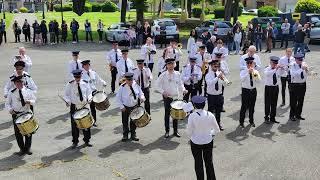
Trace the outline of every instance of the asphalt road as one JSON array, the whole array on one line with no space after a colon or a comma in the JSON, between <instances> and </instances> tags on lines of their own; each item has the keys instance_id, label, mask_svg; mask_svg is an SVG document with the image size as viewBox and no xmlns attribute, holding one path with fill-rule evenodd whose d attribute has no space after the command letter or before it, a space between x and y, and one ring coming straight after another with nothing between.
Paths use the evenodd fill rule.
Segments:
<instances>
[{"instance_id":1,"label":"asphalt road","mask_svg":"<svg viewBox=\"0 0 320 180\"><path fill-rule=\"evenodd\" d=\"M110 96L111 107L103 112L98 112L98 128L93 128L91 141L94 146L90 148L81 147L76 150L71 150L71 133L68 110L58 97L58 93L62 94L66 81L67 64L71 57L70 51L74 49L80 49L80 59L91 59L93 68L110 84L110 72L106 70L106 52L111 46L104 44L83 43L75 45L70 44L42 47L35 47L26 43L27 54L31 56L33 63L31 75L38 86L37 101L35 108L35 116L41 127L33 137L32 149L34 154L30 156L19 157L13 153L19 151L13 133L12 119L4 108L3 92L0 93L0 179L6 180L15 179L31 180L54 179L103 179L154 180L158 179L169 180L192 180L196 179L193 167L194 163L185 129L187 121L179 121L179 127L182 138L174 138L164 139L164 123L163 118L164 110L160 94L155 93L153 87L151 97L152 121L148 126L137 130L137 134L140 138L140 142L121 142L122 131L120 111L115 105L115 96ZM217 179L230 180L318 180L320 175L320 137L320 125L317 118L320 114L319 78L308 79L307 90L303 115L307 120L294 122L288 121L289 106L278 108L276 117L280 124L267 125L263 123L264 110L263 95L263 83L259 85L255 116L256 128L247 127L243 130L238 128L238 120L241 101L240 96L239 72L238 68L239 56L232 55L228 59L231 74L229 78L233 83L225 89L225 105L226 113L222 113L222 120L225 130L215 138L215 147L213 151L214 162ZM0 81L3 86L12 72L11 58L17 53L18 47L24 45L11 43L0 47L0 55L2 64L0 68ZM318 60L320 55L319 46L311 46L312 52L307 55L307 62L319 70L320 64ZM129 56L133 59L140 57L139 50L131 50ZM264 65L268 65L268 58L269 54L259 53ZM275 50L272 55L282 55L284 50ZM183 61L186 62L186 54L185 49ZM82 145L82 136L80 136L80 145ZM155 78L157 73L156 69L154 73Z\"/></svg>"}]
</instances>

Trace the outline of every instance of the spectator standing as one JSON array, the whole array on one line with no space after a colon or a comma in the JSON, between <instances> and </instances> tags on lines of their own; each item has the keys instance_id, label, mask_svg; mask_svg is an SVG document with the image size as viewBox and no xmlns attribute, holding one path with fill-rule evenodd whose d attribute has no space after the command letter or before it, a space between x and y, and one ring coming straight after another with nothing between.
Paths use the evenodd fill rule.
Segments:
<instances>
[{"instance_id":1,"label":"spectator standing","mask_svg":"<svg viewBox=\"0 0 320 180\"><path fill-rule=\"evenodd\" d=\"M263 30L261 26L261 24L258 24L254 31L255 41L255 45L257 49L257 51L261 51L260 52L262 51L262 44Z\"/></svg>"},{"instance_id":2,"label":"spectator standing","mask_svg":"<svg viewBox=\"0 0 320 180\"><path fill-rule=\"evenodd\" d=\"M303 25L298 25L298 31L295 33L294 38L294 54L296 54L298 50L299 49L300 49L300 53L304 55L304 48L305 50L304 44L304 40L306 36L306 33L303 31L302 26Z\"/></svg>"},{"instance_id":3,"label":"spectator standing","mask_svg":"<svg viewBox=\"0 0 320 180\"><path fill-rule=\"evenodd\" d=\"M159 38L160 44L160 48L164 47L163 46L163 44L165 48L166 46L166 41L167 43L166 34L166 27L164 23L165 22L161 22L159 23L160 29L160 40Z\"/></svg>"},{"instance_id":4,"label":"spectator standing","mask_svg":"<svg viewBox=\"0 0 320 180\"><path fill-rule=\"evenodd\" d=\"M12 27L13 29L13 30L15 37L15 43L20 42L20 40L21 28L19 31L19 26L17 20L15 20Z\"/></svg>"},{"instance_id":5,"label":"spectator standing","mask_svg":"<svg viewBox=\"0 0 320 180\"><path fill-rule=\"evenodd\" d=\"M54 22L54 31L56 38L56 42L59 43L59 24L55 19Z\"/></svg>"},{"instance_id":6,"label":"spectator standing","mask_svg":"<svg viewBox=\"0 0 320 180\"><path fill-rule=\"evenodd\" d=\"M310 52L309 46L308 45L310 41L310 38L311 26L309 22L307 22L304 26L304 31L306 34L306 36L304 42L305 50L306 52Z\"/></svg>"},{"instance_id":7,"label":"spectator standing","mask_svg":"<svg viewBox=\"0 0 320 180\"><path fill-rule=\"evenodd\" d=\"M271 24L269 23L267 28L266 29L266 40L267 50L264 52L268 52L271 53L272 45L273 29Z\"/></svg>"},{"instance_id":8,"label":"spectator standing","mask_svg":"<svg viewBox=\"0 0 320 180\"><path fill-rule=\"evenodd\" d=\"M99 43L102 43L103 33L104 25L101 20L100 18L98 21L97 27L97 31L99 36Z\"/></svg>"},{"instance_id":9,"label":"spectator standing","mask_svg":"<svg viewBox=\"0 0 320 180\"><path fill-rule=\"evenodd\" d=\"M282 36L280 49L281 48L283 47L283 43L285 40L285 48L289 47L288 46L288 41L290 30L290 23L288 23L288 19L286 18L284 21L284 23L282 23L281 28Z\"/></svg>"},{"instance_id":10,"label":"spectator standing","mask_svg":"<svg viewBox=\"0 0 320 180\"><path fill-rule=\"evenodd\" d=\"M295 25L294 23L292 30L293 28L293 34L294 36L297 31L298 31L298 27L300 24L299 20L296 20Z\"/></svg>"},{"instance_id":11,"label":"spectator standing","mask_svg":"<svg viewBox=\"0 0 320 180\"><path fill-rule=\"evenodd\" d=\"M50 21L48 27L49 25L49 30L50 42L51 46L53 44L55 44L55 38L54 25L55 27L53 20Z\"/></svg>"},{"instance_id":12,"label":"spectator standing","mask_svg":"<svg viewBox=\"0 0 320 180\"><path fill-rule=\"evenodd\" d=\"M139 48L140 47L143 45L143 26L142 26L140 21L138 21L136 25L137 40L137 44Z\"/></svg>"},{"instance_id":13,"label":"spectator standing","mask_svg":"<svg viewBox=\"0 0 320 180\"><path fill-rule=\"evenodd\" d=\"M26 42L30 41L31 37L31 32L30 25L27 20L26 18L22 27L22 31L25 37L25 42Z\"/></svg>"},{"instance_id":14,"label":"spectator standing","mask_svg":"<svg viewBox=\"0 0 320 180\"><path fill-rule=\"evenodd\" d=\"M208 30L205 29L199 38L202 40L202 44L205 45L207 45L208 41L210 40L211 36L208 31Z\"/></svg>"},{"instance_id":15,"label":"spectator standing","mask_svg":"<svg viewBox=\"0 0 320 180\"><path fill-rule=\"evenodd\" d=\"M39 24L36 19L32 26L34 31L33 43L38 44L36 45L41 45L42 41L41 34L41 29Z\"/></svg>"},{"instance_id":16,"label":"spectator standing","mask_svg":"<svg viewBox=\"0 0 320 180\"><path fill-rule=\"evenodd\" d=\"M248 30L248 36L250 43L250 45L253 45L254 39L254 29L253 25L251 21L248 21L247 32Z\"/></svg>"},{"instance_id":17,"label":"spectator standing","mask_svg":"<svg viewBox=\"0 0 320 180\"><path fill-rule=\"evenodd\" d=\"M234 34L231 29L230 29L227 34L227 36L225 42L227 46L228 51L229 55L233 50L234 38Z\"/></svg>"},{"instance_id":18,"label":"spectator standing","mask_svg":"<svg viewBox=\"0 0 320 180\"><path fill-rule=\"evenodd\" d=\"M187 45L187 51L189 56L187 57L195 57L196 54L198 50L198 47L196 43L196 33L194 29L193 28L190 32L190 34Z\"/></svg>"},{"instance_id":19,"label":"spectator standing","mask_svg":"<svg viewBox=\"0 0 320 180\"><path fill-rule=\"evenodd\" d=\"M273 32L272 43L272 47L275 48L276 44L276 42L278 34L278 28L276 27L274 22L270 23L272 24Z\"/></svg>"},{"instance_id":20,"label":"spectator standing","mask_svg":"<svg viewBox=\"0 0 320 180\"><path fill-rule=\"evenodd\" d=\"M73 42L71 43L77 43L79 42L78 35L79 24L73 17L73 19L70 25L70 30L71 28Z\"/></svg>"},{"instance_id":21,"label":"spectator standing","mask_svg":"<svg viewBox=\"0 0 320 180\"><path fill-rule=\"evenodd\" d=\"M148 21L145 21L143 29L143 44L147 43L146 42L146 40L148 37L152 37L151 34L151 29L150 25Z\"/></svg>"},{"instance_id":22,"label":"spectator standing","mask_svg":"<svg viewBox=\"0 0 320 180\"><path fill-rule=\"evenodd\" d=\"M234 54L238 55L240 51L240 45L242 38L242 34L240 30L240 28L238 28L235 33L234 36L234 41L236 49L236 53Z\"/></svg>"},{"instance_id":23,"label":"spectator standing","mask_svg":"<svg viewBox=\"0 0 320 180\"><path fill-rule=\"evenodd\" d=\"M61 25L61 31L62 37L61 38L61 42L65 42L64 43L67 41L68 27L65 21L63 21Z\"/></svg>"},{"instance_id":24,"label":"spectator standing","mask_svg":"<svg viewBox=\"0 0 320 180\"><path fill-rule=\"evenodd\" d=\"M87 43L89 38L88 37L90 34L90 38L91 42L93 42L92 33L91 23L87 20L89 19L86 19L84 24L86 35L86 41Z\"/></svg>"},{"instance_id":25,"label":"spectator standing","mask_svg":"<svg viewBox=\"0 0 320 180\"><path fill-rule=\"evenodd\" d=\"M47 37L48 29L46 23L45 19L44 21L43 19L40 25L41 33L42 37L42 41L43 45L47 44L48 42Z\"/></svg>"},{"instance_id":26,"label":"spectator standing","mask_svg":"<svg viewBox=\"0 0 320 180\"><path fill-rule=\"evenodd\" d=\"M4 20L2 18L0 21L0 44L1 46L3 39L5 43L7 43L6 30L6 24Z\"/></svg>"},{"instance_id":27,"label":"spectator standing","mask_svg":"<svg viewBox=\"0 0 320 180\"><path fill-rule=\"evenodd\" d=\"M136 46L135 47L136 41L136 35L135 28L132 26L130 26L130 30L129 28L128 32L130 39L130 48L135 48Z\"/></svg>"},{"instance_id":28,"label":"spectator standing","mask_svg":"<svg viewBox=\"0 0 320 180\"><path fill-rule=\"evenodd\" d=\"M216 45L216 38L217 40L216 36L211 36L209 40L208 40L206 44L205 45L201 39L199 39L202 43L202 44L206 46L207 50L208 53L212 54L214 49Z\"/></svg>"}]
</instances>

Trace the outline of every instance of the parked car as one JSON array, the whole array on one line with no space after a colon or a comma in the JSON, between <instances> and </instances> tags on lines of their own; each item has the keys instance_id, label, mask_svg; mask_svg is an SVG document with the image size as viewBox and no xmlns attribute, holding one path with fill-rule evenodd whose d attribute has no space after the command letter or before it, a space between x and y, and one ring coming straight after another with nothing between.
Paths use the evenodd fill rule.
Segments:
<instances>
[{"instance_id":1,"label":"parked car","mask_svg":"<svg viewBox=\"0 0 320 180\"><path fill-rule=\"evenodd\" d=\"M151 31L156 43L159 41L160 37L160 27L164 29L165 29L166 35L166 39L177 39L175 40L179 41L179 31L177 26L173 19L166 18L164 19L158 19L153 21L151 25Z\"/></svg>"},{"instance_id":2,"label":"parked car","mask_svg":"<svg viewBox=\"0 0 320 180\"><path fill-rule=\"evenodd\" d=\"M310 40L311 41L319 41L320 39L320 14L306 14L307 22L310 22L311 23Z\"/></svg>"},{"instance_id":3,"label":"parked car","mask_svg":"<svg viewBox=\"0 0 320 180\"><path fill-rule=\"evenodd\" d=\"M126 38L126 34L130 26L130 24L118 23L120 24L113 24L105 30L105 37L106 41L117 41L120 43L118 44L126 43L128 42Z\"/></svg>"},{"instance_id":4,"label":"parked car","mask_svg":"<svg viewBox=\"0 0 320 180\"><path fill-rule=\"evenodd\" d=\"M218 36L216 37L221 39L225 40L228 32L230 30L232 30L232 24L228 21L213 20L209 20L202 23L198 26L195 29L196 32L199 38L204 31L204 30L208 30L208 32L212 35ZM216 30L215 28L216 25Z\"/></svg>"}]
</instances>

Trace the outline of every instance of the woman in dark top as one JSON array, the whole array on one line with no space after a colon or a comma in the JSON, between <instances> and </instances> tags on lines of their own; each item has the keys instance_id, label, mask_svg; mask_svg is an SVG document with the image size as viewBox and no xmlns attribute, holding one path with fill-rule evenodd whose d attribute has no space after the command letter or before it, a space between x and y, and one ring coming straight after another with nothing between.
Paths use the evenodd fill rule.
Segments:
<instances>
[{"instance_id":1,"label":"woman in dark top","mask_svg":"<svg viewBox=\"0 0 320 180\"><path fill-rule=\"evenodd\" d=\"M27 20L26 18L22 28L23 33L25 36L25 42L31 41L30 40L30 36L31 30L30 29L30 25L27 21Z\"/></svg>"},{"instance_id":2,"label":"woman in dark top","mask_svg":"<svg viewBox=\"0 0 320 180\"><path fill-rule=\"evenodd\" d=\"M35 44L40 45L42 41L41 34L41 29L39 24L36 19L32 26L34 31L34 43L37 43Z\"/></svg>"},{"instance_id":3,"label":"woman in dark top","mask_svg":"<svg viewBox=\"0 0 320 180\"><path fill-rule=\"evenodd\" d=\"M136 25L136 30L135 28L137 40L137 45L141 47L143 44L143 26L142 26L140 21L138 21Z\"/></svg>"},{"instance_id":4,"label":"woman in dark top","mask_svg":"<svg viewBox=\"0 0 320 180\"><path fill-rule=\"evenodd\" d=\"M143 32L143 44L147 43L146 42L146 40L148 37L152 37L151 34L151 29L150 25L147 21L144 23Z\"/></svg>"},{"instance_id":5,"label":"woman in dark top","mask_svg":"<svg viewBox=\"0 0 320 180\"><path fill-rule=\"evenodd\" d=\"M65 44L67 37L68 31L68 27L65 21L63 21L61 25L62 37L61 36L62 42L64 42Z\"/></svg>"},{"instance_id":6,"label":"woman in dark top","mask_svg":"<svg viewBox=\"0 0 320 180\"><path fill-rule=\"evenodd\" d=\"M20 40L21 28L19 26L17 21L15 20L13 24L13 29L15 37L15 43L20 42Z\"/></svg>"},{"instance_id":7,"label":"woman in dark top","mask_svg":"<svg viewBox=\"0 0 320 180\"><path fill-rule=\"evenodd\" d=\"M42 42L43 44L47 44L47 37L48 29L46 23L46 22L47 21L43 20L40 25L41 32L42 36Z\"/></svg>"},{"instance_id":8,"label":"woman in dark top","mask_svg":"<svg viewBox=\"0 0 320 180\"><path fill-rule=\"evenodd\" d=\"M263 30L260 24L258 24L254 31L255 42L256 42L255 44L258 52L259 50L261 53L262 49L262 42Z\"/></svg>"}]
</instances>

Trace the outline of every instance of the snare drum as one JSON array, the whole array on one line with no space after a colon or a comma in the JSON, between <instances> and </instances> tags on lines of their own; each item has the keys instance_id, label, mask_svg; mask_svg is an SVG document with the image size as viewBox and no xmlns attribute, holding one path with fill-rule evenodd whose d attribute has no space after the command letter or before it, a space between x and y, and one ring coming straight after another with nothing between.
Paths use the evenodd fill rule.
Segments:
<instances>
[{"instance_id":1,"label":"snare drum","mask_svg":"<svg viewBox=\"0 0 320 180\"><path fill-rule=\"evenodd\" d=\"M73 116L75 122L77 127L80 129L86 129L91 128L94 123L94 121L92 117L91 118L90 110L87 108L83 108L81 109L76 111Z\"/></svg>"},{"instance_id":2,"label":"snare drum","mask_svg":"<svg viewBox=\"0 0 320 180\"><path fill-rule=\"evenodd\" d=\"M130 119L134 122L136 126L140 128L144 127L149 124L149 123L151 119L150 115L147 113L143 107L140 106L135 108L131 111L130 115Z\"/></svg>"},{"instance_id":3,"label":"snare drum","mask_svg":"<svg viewBox=\"0 0 320 180\"><path fill-rule=\"evenodd\" d=\"M26 135L34 134L37 130L38 130L39 126L34 118L33 113L29 112L27 112L20 115L16 118L15 123L17 126L21 134L25 136Z\"/></svg>"},{"instance_id":4,"label":"snare drum","mask_svg":"<svg viewBox=\"0 0 320 180\"><path fill-rule=\"evenodd\" d=\"M108 98L106 93L101 91L99 91L95 93L92 100L95 104L96 109L100 111L104 111L104 110L108 109L108 108L110 105Z\"/></svg>"},{"instance_id":5,"label":"snare drum","mask_svg":"<svg viewBox=\"0 0 320 180\"><path fill-rule=\"evenodd\" d=\"M180 120L184 120L186 118L187 114L185 111L184 113L183 106L186 102L182 100L175 100L170 104L171 106L170 114L173 119Z\"/></svg>"}]
</instances>

